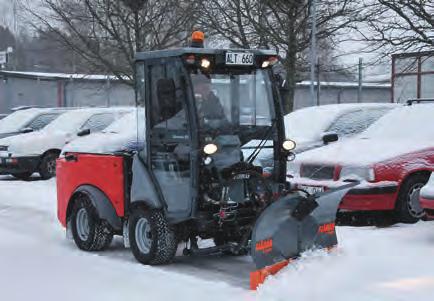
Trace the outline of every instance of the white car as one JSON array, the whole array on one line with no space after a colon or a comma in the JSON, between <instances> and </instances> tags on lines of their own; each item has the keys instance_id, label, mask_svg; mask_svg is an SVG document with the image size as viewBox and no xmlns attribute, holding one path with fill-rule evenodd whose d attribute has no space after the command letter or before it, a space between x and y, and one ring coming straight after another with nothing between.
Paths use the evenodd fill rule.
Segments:
<instances>
[{"instance_id":1,"label":"white car","mask_svg":"<svg viewBox=\"0 0 434 301\"><path fill-rule=\"evenodd\" d=\"M40 130L56 118L65 111L65 109L59 108L23 108L12 113L0 120L0 138L3 138L23 133L27 133Z\"/></svg>"},{"instance_id":2,"label":"white car","mask_svg":"<svg viewBox=\"0 0 434 301\"><path fill-rule=\"evenodd\" d=\"M343 138L347 138L362 132L378 119L391 110L398 107L400 105L388 103L357 103L355 104L336 104L317 106L300 109L288 114L284 117L286 137L296 142L296 147L293 152L297 154L315 148L320 147ZM273 167L272 149L264 148L257 156L256 163L264 167ZM244 157L248 157L253 150L251 149L260 143L256 140L244 145ZM264 146L272 145L269 143Z\"/></svg>"},{"instance_id":3,"label":"white car","mask_svg":"<svg viewBox=\"0 0 434 301\"><path fill-rule=\"evenodd\" d=\"M144 145L145 129L145 113L143 109L139 110L127 114L100 132L94 133L85 137L80 137L69 143L62 149L62 155L73 152L87 153L92 154L111 154L121 152L125 152L136 151L142 149Z\"/></svg>"},{"instance_id":4,"label":"white car","mask_svg":"<svg viewBox=\"0 0 434 301\"><path fill-rule=\"evenodd\" d=\"M80 109L67 112L60 116L41 130L37 132L27 133L0 139L0 173L5 174L11 174L20 179L28 179L34 172L38 172L43 179L48 179L55 176L56 168L56 160L65 144L69 143L78 136L82 136L103 130L114 121L133 110L132 108L94 108Z\"/></svg>"}]
</instances>

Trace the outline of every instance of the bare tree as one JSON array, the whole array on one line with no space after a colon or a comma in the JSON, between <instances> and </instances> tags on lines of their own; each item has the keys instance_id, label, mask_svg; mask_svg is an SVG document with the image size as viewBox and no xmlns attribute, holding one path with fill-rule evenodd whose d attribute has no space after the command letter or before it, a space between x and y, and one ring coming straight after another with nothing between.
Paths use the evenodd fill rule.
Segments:
<instances>
[{"instance_id":1,"label":"bare tree","mask_svg":"<svg viewBox=\"0 0 434 301\"><path fill-rule=\"evenodd\" d=\"M359 14L365 15L364 22L357 29L358 39L369 42L369 50L378 52L384 56L388 56L392 53L396 52L415 51L430 49L434 46L434 1L430 0L383 0L371 1L365 0L364 7Z\"/></svg>"},{"instance_id":2,"label":"bare tree","mask_svg":"<svg viewBox=\"0 0 434 301\"><path fill-rule=\"evenodd\" d=\"M85 61L93 72L109 72L115 75L121 80L130 83L133 77L133 68L135 51L154 50L177 46L185 40L194 9L194 3L190 1L162 0L57 0L41 0L41 7L34 9L29 0L21 0L21 6L26 10L27 16L34 28L42 35L46 32L57 35L58 40L69 49L73 49L77 60Z\"/></svg>"},{"instance_id":3,"label":"bare tree","mask_svg":"<svg viewBox=\"0 0 434 301\"><path fill-rule=\"evenodd\" d=\"M243 48L262 47L274 49L281 55L281 62L286 72L286 80L288 92L285 98L284 107L287 112L292 111L295 85L300 78L300 74L307 69L307 56L311 32L310 27L310 1L304 0L208 0L201 4L200 16L198 16L200 25L219 37L228 40L232 45ZM318 28L317 37L320 46L327 47L333 47L334 37L344 28L351 25L357 8L351 0L318 0L317 21Z\"/></svg>"}]
</instances>

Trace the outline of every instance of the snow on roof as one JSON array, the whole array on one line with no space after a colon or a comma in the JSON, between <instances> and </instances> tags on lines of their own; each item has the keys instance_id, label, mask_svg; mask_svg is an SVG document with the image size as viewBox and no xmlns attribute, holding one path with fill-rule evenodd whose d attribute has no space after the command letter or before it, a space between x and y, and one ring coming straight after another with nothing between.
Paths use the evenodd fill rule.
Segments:
<instances>
[{"instance_id":1,"label":"snow on roof","mask_svg":"<svg viewBox=\"0 0 434 301\"><path fill-rule=\"evenodd\" d=\"M346 88L344 87L352 88L356 88L359 86L358 82L332 82L320 81L320 86L327 87L341 87ZM381 83L367 82L363 82L361 87L368 88L391 88L391 84L389 83ZM311 81L303 81L296 84L298 86L309 86L311 85ZM314 82L314 85L317 85L317 82Z\"/></svg>"},{"instance_id":2,"label":"snow on roof","mask_svg":"<svg viewBox=\"0 0 434 301\"><path fill-rule=\"evenodd\" d=\"M78 74L58 73L38 72L16 71L0 71L0 75L3 74L20 77L40 78L53 79L68 79L91 80L118 80L117 76L107 75L100 75Z\"/></svg>"},{"instance_id":3,"label":"snow on roof","mask_svg":"<svg viewBox=\"0 0 434 301\"><path fill-rule=\"evenodd\" d=\"M363 166L385 161L410 153L425 150L430 151L434 156L434 142L432 138L434 131L434 121L431 116L434 116L434 104L418 104L411 106L402 106L388 113L372 125L364 132L357 136L316 149L305 152L298 155L296 161L300 163L304 163L337 164L355 166Z\"/></svg>"}]
</instances>

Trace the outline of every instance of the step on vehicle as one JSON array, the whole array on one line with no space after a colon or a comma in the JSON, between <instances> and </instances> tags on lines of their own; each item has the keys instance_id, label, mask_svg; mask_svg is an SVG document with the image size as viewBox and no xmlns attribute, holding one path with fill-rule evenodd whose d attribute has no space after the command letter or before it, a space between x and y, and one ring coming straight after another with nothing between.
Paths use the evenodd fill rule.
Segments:
<instances>
[{"instance_id":1,"label":"step on vehicle","mask_svg":"<svg viewBox=\"0 0 434 301\"><path fill-rule=\"evenodd\" d=\"M286 164L295 145L291 140L284 140L284 127L277 81L270 67L279 59L274 52L267 50L239 50L205 49L201 47L185 48L136 54L136 94L138 106L145 106L146 118L137 122L146 122L144 137L146 147L136 152L118 152L111 154L99 154L68 152L57 162L58 218L73 238L79 248L86 251L99 251L108 247L114 235L123 235L125 247L130 247L136 259L143 264L152 265L166 264L172 261L179 245L185 244L184 255L202 255L220 253L239 255L251 254L256 267L251 274L251 286L254 290L268 275L277 272L282 266L305 250L315 247L326 248L334 246L337 242L334 225L337 208L341 198L355 183L349 183L339 189L329 191L318 196L287 195ZM261 167L253 165L256 154L264 147L273 149L275 166L271 176L264 176ZM249 157L243 157L241 146L252 140L263 141ZM203 46L203 33L194 32L192 46ZM213 239L215 247L199 248L198 239ZM266 140L273 141L272 145L264 146Z\"/></svg>"}]
</instances>

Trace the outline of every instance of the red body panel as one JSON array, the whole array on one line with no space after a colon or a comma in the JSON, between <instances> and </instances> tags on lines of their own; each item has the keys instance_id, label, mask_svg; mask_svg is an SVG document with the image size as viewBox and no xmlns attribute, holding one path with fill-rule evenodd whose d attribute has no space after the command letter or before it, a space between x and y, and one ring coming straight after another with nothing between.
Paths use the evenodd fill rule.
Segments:
<instances>
[{"instance_id":1,"label":"red body panel","mask_svg":"<svg viewBox=\"0 0 434 301\"><path fill-rule=\"evenodd\" d=\"M339 207L339 209L354 211L374 211L393 210L395 206L395 203L397 195L396 193L386 194L364 194L356 195L348 194L343 198L342 202Z\"/></svg>"},{"instance_id":2,"label":"red body panel","mask_svg":"<svg viewBox=\"0 0 434 301\"><path fill-rule=\"evenodd\" d=\"M397 189L395 193L373 194L351 194L351 190L344 198L339 208L352 211L366 211L389 210L394 210L400 188L404 180L411 174L422 171L432 171L434 168L434 148L429 148L395 157L385 161L378 162L370 166L374 167L375 175L375 180L373 184L381 182L393 182L397 184ZM335 170L334 181L338 180L342 166L336 165ZM325 187L328 185L322 185L320 180L317 185L310 180L312 186L321 186ZM293 183L296 184L304 184L302 183Z\"/></svg>"},{"instance_id":3,"label":"red body panel","mask_svg":"<svg viewBox=\"0 0 434 301\"><path fill-rule=\"evenodd\" d=\"M421 206L423 209L427 209L434 210L434 199L431 199L420 197L420 202Z\"/></svg>"},{"instance_id":4,"label":"red body panel","mask_svg":"<svg viewBox=\"0 0 434 301\"><path fill-rule=\"evenodd\" d=\"M77 160L68 161L63 158L57 160L57 188L58 218L62 225L66 227L66 217L68 205L72 195L79 186L86 185L95 186L104 193L108 197L116 211L117 215L121 217L124 216L125 193L124 170L123 158L119 156L107 155L76 154Z\"/></svg>"}]
</instances>

